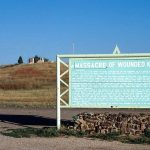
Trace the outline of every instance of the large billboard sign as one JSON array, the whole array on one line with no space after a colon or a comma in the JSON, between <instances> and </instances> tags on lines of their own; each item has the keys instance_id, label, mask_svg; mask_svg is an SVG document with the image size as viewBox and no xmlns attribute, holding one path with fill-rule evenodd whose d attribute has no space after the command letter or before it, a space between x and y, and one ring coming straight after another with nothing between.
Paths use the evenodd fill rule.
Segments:
<instances>
[{"instance_id":1,"label":"large billboard sign","mask_svg":"<svg viewBox=\"0 0 150 150\"><path fill-rule=\"evenodd\" d=\"M60 108L66 107L69 108L150 108L150 54L120 54L115 52L114 54L92 55L57 55L57 128L60 129L60 121L61 115ZM63 77L69 73L69 82L66 82ZM61 65L63 65L68 69L63 72L62 70ZM67 93L69 96L67 101L63 98ZM67 59L70 61L63 61L63 59ZM61 85L64 87L61 90Z\"/></svg>"},{"instance_id":2,"label":"large billboard sign","mask_svg":"<svg viewBox=\"0 0 150 150\"><path fill-rule=\"evenodd\" d=\"M69 96L70 103L70 107L74 107L99 108L112 108L110 107L117 108L150 108L150 58L133 58L127 59L129 58L120 59L122 58L114 59L95 59L83 58L85 59L77 58L70 58L69 64L70 68L69 67L70 76L69 74L70 80L70 84L69 82L70 87L69 91L70 97Z\"/></svg>"}]
</instances>

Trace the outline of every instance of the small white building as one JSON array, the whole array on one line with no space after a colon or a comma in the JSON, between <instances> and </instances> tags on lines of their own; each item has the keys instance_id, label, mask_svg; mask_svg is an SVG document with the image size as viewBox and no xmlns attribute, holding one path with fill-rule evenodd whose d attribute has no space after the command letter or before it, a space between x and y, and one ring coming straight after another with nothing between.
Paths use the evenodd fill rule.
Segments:
<instances>
[{"instance_id":1,"label":"small white building","mask_svg":"<svg viewBox=\"0 0 150 150\"><path fill-rule=\"evenodd\" d=\"M35 63L34 58L29 58L29 64L34 64Z\"/></svg>"},{"instance_id":2,"label":"small white building","mask_svg":"<svg viewBox=\"0 0 150 150\"><path fill-rule=\"evenodd\" d=\"M36 62L34 57L30 58L29 59L29 63L28 61L29 64L40 63L44 63L45 61L45 59L41 57L40 56L38 62L37 60Z\"/></svg>"},{"instance_id":3,"label":"small white building","mask_svg":"<svg viewBox=\"0 0 150 150\"><path fill-rule=\"evenodd\" d=\"M44 58L40 58L37 62L38 63L44 63L44 61L45 63Z\"/></svg>"}]
</instances>

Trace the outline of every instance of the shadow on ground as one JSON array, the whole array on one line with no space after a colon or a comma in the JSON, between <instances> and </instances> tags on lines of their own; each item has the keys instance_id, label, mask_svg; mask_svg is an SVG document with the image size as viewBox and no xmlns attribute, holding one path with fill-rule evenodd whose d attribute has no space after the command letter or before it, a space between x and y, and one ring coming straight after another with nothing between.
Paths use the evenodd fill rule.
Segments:
<instances>
[{"instance_id":1,"label":"shadow on ground","mask_svg":"<svg viewBox=\"0 0 150 150\"><path fill-rule=\"evenodd\" d=\"M33 126L31 125L44 126L56 126L56 119L52 118L46 118L41 116L27 115L14 115L0 114L0 122L5 122L13 124L22 125L29 125ZM65 125L67 125L72 124L70 120L62 120L62 124Z\"/></svg>"}]
</instances>

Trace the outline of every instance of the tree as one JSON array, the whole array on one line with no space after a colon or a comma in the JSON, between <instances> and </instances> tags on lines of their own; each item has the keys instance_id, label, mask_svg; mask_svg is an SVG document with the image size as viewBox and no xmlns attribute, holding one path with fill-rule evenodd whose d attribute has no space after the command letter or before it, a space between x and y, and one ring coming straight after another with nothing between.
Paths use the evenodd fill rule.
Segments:
<instances>
[{"instance_id":1,"label":"tree","mask_svg":"<svg viewBox=\"0 0 150 150\"><path fill-rule=\"evenodd\" d=\"M22 64L23 62L23 60L21 56L18 58L18 64Z\"/></svg>"},{"instance_id":2,"label":"tree","mask_svg":"<svg viewBox=\"0 0 150 150\"><path fill-rule=\"evenodd\" d=\"M44 58L44 62L48 62L49 60L50 59Z\"/></svg>"},{"instance_id":3,"label":"tree","mask_svg":"<svg viewBox=\"0 0 150 150\"><path fill-rule=\"evenodd\" d=\"M40 60L40 56L39 58L36 54L34 58L34 63L35 63L39 62L37 61Z\"/></svg>"}]
</instances>

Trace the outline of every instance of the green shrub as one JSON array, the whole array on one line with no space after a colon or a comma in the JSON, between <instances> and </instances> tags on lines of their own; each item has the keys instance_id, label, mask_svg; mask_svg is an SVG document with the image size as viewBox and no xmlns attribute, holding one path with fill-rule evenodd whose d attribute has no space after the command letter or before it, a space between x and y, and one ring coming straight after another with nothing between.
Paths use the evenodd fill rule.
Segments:
<instances>
[{"instance_id":1,"label":"green shrub","mask_svg":"<svg viewBox=\"0 0 150 150\"><path fill-rule=\"evenodd\" d=\"M144 136L150 138L150 129L149 131L148 129L144 131Z\"/></svg>"},{"instance_id":2,"label":"green shrub","mask_svg":"<svg viewBox=\"0 0 150 150\"><path fill-rule=\"evenodd\" d=\"M150 139L144 136L136 137L132 137L128 136L127 138L126 136L126 139L125 143L138 144L144 144L145 143L150 144ZM122 142L123 142L123 141L122 140Z\"/></svg>"},{"instance_id":3,"label":"green shrub","mask_svg":"<svg viewBox=\"0 0 150 150\"><path fill-rule=\"evenodd\" d=\"M63 128L59 131L60 133L61 134L71 136L82 137L86 135L86 133L82 131L77 131L73 129L67 129Z\"/></svg>"},{"instance_id":4,"label":"green shrub","mask_svg":"<svg viewBox=\"0 0 150 150\"><path fill-rule=\"evenodd\" d=\"M55 128L39 128L41 129L35 128L31 128L17 129L13 129L1 132L1 134L8 136L15 137L15 138L30 137L34 136L41 137L50 137L67 136L84 137L98 138L104 140L116 140L120 141L124 143L141 144L148 143L146 144L150 144L150 134L149 130L146 130L144 133L144 135L137 137L132 136L120 135L121 134L116 132L105 134L93 134L91 135L87 133L82 131L78 131L73 129L68 129L64 127L59 130L58 130Z\"/></svg>"},{"instance_id":5,"label":"green shrub","mask_svg":"<svg viewBox=\"0 0 150 150\"><path fill-rule=\"evenodd\" d=\"M23 129L15 129L9 130L6 132L2 132L3 135L14 137L18 138L25 137L37 136L42 137L55 137L59 135L59 131L55 128L48 128L42 129L30 128L27 128Z\"/></svg>"}]
</instances>

